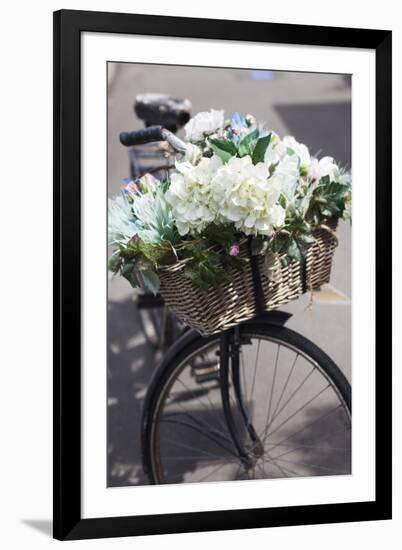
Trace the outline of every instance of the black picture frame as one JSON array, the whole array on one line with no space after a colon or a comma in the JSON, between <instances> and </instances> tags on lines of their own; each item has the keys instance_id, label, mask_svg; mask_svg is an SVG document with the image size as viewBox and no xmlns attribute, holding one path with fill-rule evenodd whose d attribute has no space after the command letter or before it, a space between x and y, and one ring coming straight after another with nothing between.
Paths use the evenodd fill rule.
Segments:
<instances>
[{"instance_id":1,"label":"black picture frame","mask_svg":"<svg viewBox=\"0 0 402 550\"><path fill-rule=\"evenodd\" d=\"M391 106L391 35L390 31L172 17L62 10L54 13L54 526L53 537L63 540L266 527L389 519L391 515L391 298L391 139L392 129ZM332 504L201 512L83 519L81 513L81 206L80 172L81 168L81 108L80 104L81 84L80 39L82 32L133 34L276 43L373 49L376 56L376 394L376 496L375 501Z\"/></svg>"}]
</instances>

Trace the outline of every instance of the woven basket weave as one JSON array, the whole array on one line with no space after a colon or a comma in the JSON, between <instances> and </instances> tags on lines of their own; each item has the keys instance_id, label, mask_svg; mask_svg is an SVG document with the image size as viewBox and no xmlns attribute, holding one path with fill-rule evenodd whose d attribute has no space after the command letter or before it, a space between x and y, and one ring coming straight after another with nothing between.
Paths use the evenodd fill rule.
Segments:
<instances>
[{"instance_id":1,"label":"woven basket weave","mask_svg":"<svg viewBox=\"0 0 402 550\"><path fill-rule=\"evenodd\" d=\"M228 281L215 288L204 290L197 287L184 275L185 261L180 261L173 265L161 267L158 271L161 283L160 292L167 306L177 315L178 319L199 331L204 336L222 331L254 317L260 309L269 311L296 299L308 290L317 290L325 283L329 282L334 251L337 244L337 238L335 232L337 221L332 219L312 230L315 241L308 251L305 263L293 262L286 266L282 266L279 257L273 256L268 266L264 256L257 256L257 265L261 283L263 303L257 309L255 287L247 240L240 247L240 256L246 259L245 267L240 271L235 269L228 270Z\"/></svg>"}]
</instances>

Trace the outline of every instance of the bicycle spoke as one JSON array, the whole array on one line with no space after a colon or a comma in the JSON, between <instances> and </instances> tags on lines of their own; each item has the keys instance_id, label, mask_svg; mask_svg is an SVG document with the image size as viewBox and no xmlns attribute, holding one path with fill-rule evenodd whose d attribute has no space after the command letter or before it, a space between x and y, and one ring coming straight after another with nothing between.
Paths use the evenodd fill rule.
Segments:
<instances>
[{"instance_id":1,"label":"bicycle spoke","mask_svg":"<svg viewBox=\"0 0 402 550\"><path fill-rule=\"evenodd\" d=\"M330 387L330 384L329 384L321 390L314 396L285 420L271 432L268 433L265 438L264 441L274 433L276 432L291 419L293 418L303 410L309 405L325 391Z\"/></svg>"},{"instance_id":2,"label":"bicycle spoke","mask_svg":"<svg viewBox=\"0 0 402 550\"><path fill-rule=\"evenodd\" d=\"M325 413L309 423L304 426L299 430L286 437L279 442L280 443L273 444L273 448L274 448L281 445L286 441L287 441L296 435L297 435L303 432L304 430L313 425L321 419L326 417L340 408L342 406L341 404L336 407L330 411ZM263 443L265 444L266 439ZM272 451L272 448L269 450Z\"/></svg>"},{"instance_id":3,"label":"bicycle spoke","mask_svg":"<svg viewBox=\"0 0 402 550\"><path fill-rule=\"evenodd\" d=\"M266 421L266 425L269 425L269 420L272 402L276 378L278 361L280 349L280 345L278 343L276 358L273 377L273 381L272 382L268 408Z\"/></svg>"},{"instance_id":4,"label":"bicycle spoke","mask_svg":"<svg viewBox=\"0 0 402 550\"><path fill-rule=\"evenodd\" d=\"M274 459L278 459L282 457L293 453L301 449L305 449L306 446L300 446L289 450L274 457ZM314 449L329 450L331 449L329 449L324 447L318 448L320 447L313 447ZM340 449L340 450L345 452L347 450L345 449Z\"/></svg>"},{"instance_id":5,"label":"bicycle spoke","mask_svg":"<svg viewBox=\"0 0 402 550\"><path fill-rule=\"evenodd\" d=\"M283 470L281 466L278 465L273 457L267 452L264 454L263 461L265 465L265 456L268 456L269 459L269 463L271 463L279 469L282 474L286 477L288 477Z\"/></svg>"},{"instance_id":6,"label":"bicycle spoke","mask_svg":"<svg viewBox=\"0 0 402 550\"><path fill-rule=\"evenodd\" d=\"M181 442L170 439L165 439L165 442L169 444L173 444L182 448L194 451L200 452L200 453L209 457L218 458L222 459L223 458L219 455L214 454L204 450L188 445L185 444ZM165 438L161 437L162 441Z\"/></svg>"},{"instance_id":7,"label":"bicycle spoke","mask_svg":"<svg viewBox=\"0 0 402 550\"><path fill-rule=\"evenodd\" d=\"M227 451L227 452L231 453L230 449L227 448L221 441L214 438L211 434L200 429L192 424L188 422L183 421L166 419L166 417L160 421L163 423L167 423L176 424L190 428L205 436L208 439ZM231 439L225 438L229 443L233 443ZM183 414L181 413L175 413L178 414Z\"/></svg>"},{"instance_id":8,"label":"bicycle spoke","mask_svg":"<svg viewBox=\"0 0 402 550\"><path fill-rule=\"evenodd\" d=\"M342 451L346 452L350 449L343 447L329 447L317 445L307 445L297 444L297 447L294 447L294 444L290 444L273 442L272 443L266 442L264 447L291 447L294 449L301 449L301 448L322 450L335 451ZM333 438L334 435L338 435L346 432L350 432L350 428L343 428L342 430L338 430L335 432L331 432L329 436L323 436L319 438L327 442L329 438ZM300 433L299 431L295 433Z\"/></svg>"},{"instance_id":9,"label":"bicycle spoke","mask_svg":"<svg viewBox=\"0 0 402 550\"><path fill-rule=\"evenodd\" d=\"M191 460L202 461L210 461L212 462L214 460L212 456L210 457L206 457L201 455L189 456L179 456L175 455L177 456L165 456L163 457L163 461L170 461L168 460L175 461L177 460L182 461L187 461ZM224 457L222 457L218 455L216 455L215 462L217 458L218 459L223 460L221 459L225 458L226 462L230 462Z\"/></svg>"},{"instance_id":10,"label":"bicycle spoke","mask_svg":"<svg viewBox=\"0 0 402 550\"><path fill-rule=\"evenodd\" d=\"M260 468L264 476L264 478L267 478L267 474L265 470L265 456L261 456L262 460L257 462L260 466Z\"/></svg>"},{"instance_id":11,"label":"bicycle spoke","mask_svg":"<svg viewBox=\"0 0 402 550\"><path fill-rule=\"evenodd\" d=\"M240 356L240 360L243 376L244 392L243 392L246 399L246 404L248 399L247 394L248 396L247 388L246 373L245 369L243 351L241 347L240 348L240 353L239 351Z\"/></svg>"},{"instance_id":12,"label":"bicycle spoke","mask_svg":"<svg viewBox=\"0 0 402 550\"><path fill-rule=\"evenodd\" d=\"M280 404L284 394L290 381L292 375L298 358L299 357L299 353L297 353L295 359L289 372L279 398L275 408L273 412L273 415L272 422L275 418L275 416Z\"/></svg>"},{"instance_id":13,"label":"bicycle spoke","mask_svg":"<svg viewBox=\"0 0 402 550\"><path fill-rule=\"evenodd\" d=\"M275 460L278 460L282 462L285 462L302 466L311 467L318 469L324 470L329 472L333 472L335 474L340 475L344 473L345 472L340 472L331 468L325 467L323 466L310 463L297 462L287 459L277 458L276 456Z\"/></svg>"},{"instance_id":14,"label":"bicycle spoke","mask_svg":"<svg viewBox=\"0 0 402 550\"><path fill-rule=\"evenodd\" d=\"M283 444L279 446L291 447L293 448L285 453L294 451L303 448L319 450L344 451L345 452L349 449L338 447L319 446L313 445L303 445L301 444L296 447L290 445ZM266 446L274 446L274 447L278 446L276 443L266 443Z\"/></svg>"},{"instance_id":15,"label":"bicycle spoke","mask_svg":"<svg viewBox=\"0 0 402 550\"><path fill-rule=\"evenodd\" d=\"M256 465L256 466L259 470L261 475L265 477L266 475L264 470L263 469L261 462L257 462Z\"/></svg>"},{"instance_id":16,"label":"bicycle spoke","mask_svg":"<svg viewBox=\"0 0 402 550\"><path fill-rule=\"evenodd\" d=\"M292 393L286 401L285 403L271 420L266 427L262 436L264 438L267 433L275 420L285 408L288 404L299 391L303 386L307 380L308 380L315 369L315 367L313 367L306 376L303 380Z\"/></svg>"},{"instance_id":17,"label":"bicycle spoke","mask_svg":"<svg viewBox=\"0 0 402 550\"><path fill-rule=\"evenodd\" d=\"M211 472L199 479L193 480L196 482L200 482L205 481L209 477L218 471L222 468L228 464L226 463L224 463L222 464L216 468Z\"/></svg>"},{"instance_id":18,"label":"bicycle spoke","mask_svg":"<svg viewBox=\"0 0 402 550\"><path fill-rule=\"evenodd\" d=\"M224 433L217 429L206 421L203 423L191 414L181 403L177 402L174 403L179 406L184 412L183 414L184 414L190 417L195 423L201 427L208 428L212 430L214 432L216 432L224 439L231 442L231 439L228 438L225 433ZM171 414L173 413L167 413L169 414L167 415Z\"/></svg>"},{"instance_id":19,"label":"bicycle spoke","mask_svg":"<svg viewBox=\"0 0 402 550\"><path fill-rule=\"evenodd\" d=\"M284 467L282 464L281 469L285 471L283 472L288 472L293 475L298 477L302 477L302 473L301 475L300 472L297 472L287 467ZM286 476L284 477L289 477L285 475L287 474L283 474Z\"/></svg>"},{"instance_id":20,"label":"bicycle spoke","mask_svg":"<svg viewBox=\"0 0 402 550\"><path fill-rule=\"evenodd\" d=\"M273 460L272 460L267 463L274 465L273 466L277 468L284 478L285 477L289 477L286 473L284 469L280 466Z\"/></svg>"},{"instance_id":21,"label":"bicycle spoke","mask_svg":"<svg viewBox=\"0 0 402 550\"><path fill-rule=\"evenodd\" d=\"M216 411L216 407L213 407L213 405L209 397L208 392L207 395L210 403L210 407L200 399L200 397L195 394L194 390L191 390L178 376L177 381L182 384L183 387L193 395L194 395L195 399L202 405L207 412L210 412L215 413ZM219 420L219 424L223 430L226 430L226 428L220 419Z\"/></svg>"},{"instance_id":22,"label":"bicycle spoke","mask_svg":"<svg viewBox=\"0 0 402 550\"><path fill-rule=\"evenodd\" d=\"M254 372L253 377L251 390L250 401L251 403L254 393L254 392L256 377L258 366L258 362L260 350L261 340L259 339L258 341L256 355L255 363L254 368Z\"/></svg>"},{"instance_id":23,"label":"bicycle spoke","mask_svg":"<svg viewBox=\"0 0 402 550\"><path fill-rule=\"evenodd\" d=\"M242 463L240 462L239 466L236 473L234 477L234 479L235 481L238 477L241 471L242 467Z\"/></svg>"}]
</instances>

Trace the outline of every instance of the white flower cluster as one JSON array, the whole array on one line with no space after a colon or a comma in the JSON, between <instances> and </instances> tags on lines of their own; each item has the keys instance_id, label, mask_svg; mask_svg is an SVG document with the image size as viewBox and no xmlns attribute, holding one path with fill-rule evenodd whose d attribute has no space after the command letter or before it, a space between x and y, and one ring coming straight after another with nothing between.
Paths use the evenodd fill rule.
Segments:
<instances>
[{"instance_id":1,"label":"white flower cluster","mask_svg":"<svg viewBox=\"0 0 402 550\"><path fill-rule=\"evenodd\" d=\"M285 210L277 203L281 189L276 178L270 178L268 165L263 162L253 165L250 155L242 158L232 157L229 162L219 169L211 182L212 196L218 208L218 222L234 222L236 228L246 234L257 234L269 235L273 230L274 226L279 226L283 224L285 216Z\"/></svg>"},{"instance_id":2,"label":"white flower cluster","mask_svg":"<svg viewBox=\"0 0 402 550\"><path fill-rule=\"evenodd\" d=\"M171 206L178 230L181 235L200 233L210 222L223 223L234 222L236 228L247 234L260 234L267 235L272 233L274 226L282 226L285 216L285 211L277 202L284 181L290 180L297 182L297 174L286 175L279 171L270 176L268 163L260 163L253 165L250 157L232 158L225 164L215 155L210 158L204 158L195 166L188 162L176 163L176 172L172 174L170 186L166 194L166 199Z\"/></svg>"},{"instance_id":3,"label":"white flower cluster","mask_svg":"<svg viewBox=\"0 0 402 550\"><path fill-rule=\"evenodd\" d=\"M207 224L212 222L216 219L217 211L217 206L212 196L212 180L222 166L222 162L216 155L211 158L204 158L195 166L188 162L176 162L176 171L170 176L170 186L165 195L167 202L171 205L177 228L181 236L189 233L200 232L205 228Z\"/></svg>"},{"instance_id":4,"label":"white flower cluster","mask_svg":"<svg viewBox=\"0 0 402 550\"><path fill-rule=\"evenodd\" d=\"M201 142L208 136L213 134L217 129L222 128L224 121L224 111L211 109L209 112L201 112L196 115L186 124L184 128L187 141L195 143Z\"/></svg>"},{"instance_id":5,"label":"white flower cluster","mask_svg":"<svg viewBox=\"0 0 402 550\"><path fill-rule=\"evenodd\" d=\"M338 167L330 157L324 157L320 161L311 157L307 147L303 144L297 142L294 137L286 136L282 140L272 131L270 143L265 153L264 161L254 165L249 154L241 158L232 157L225 165L218 156L201 157L201 150L192 144L190 154L186 155L183 162L176 162L176 170L171 176L170 187L166 194L167 202L171 205L174 218L180 235L199 233L211 222L220 223L234 222L236 228L248 235L269 235L285 222L285 210L278 202L280 194L284 194L289 204L293 201L300 182L302 168L311 184L327 174L332 180L338 178L340 174ZM223 112L213 110L209 113L200 113L189 122L186 129L188 139L199 141L218 129L223 124Z\"/></svg>"},{"instance_id":6,"label":"white flower cluster","mask_svg":"<svg viewBox=\"0 0 402 550\"><path fill-rule=\"evenodd\" d=\"M308 177L311 182L316 181L328 175L332 181L337 180L340 175L339 168L332 157L324 157L319 160L310 156L309 150L304 144L297 142L293 136L285 136L282 140L272 131L270 143L265 154L264 161L275 166L278 162L276 173L286 173L288 176L292 174L299 178L300 167L304 168ZM286 181L288 184L291 180L287 177L282 188L285 195L290 199L296 188L286 187Z\"/></svg>"},{"instance_id":7,"label":"white flower cluster","mask_svg":"<svg viewBox=\"0 0 402 550\"><path fill-rule=\"evenodd\" d=\"M225 122L223 111L213 110L198 114L185 126L186 144L180 147L180 156L166 181L158 181L151 173L127 183L119 196L109 202L109 243L116 248L109 264L114 273L120 272L134 287L143 284L155 294L158 290L158 268L166 261L171 262L171 250L175 251L177 260L190 260L188 275L194 283L202 288L218 285L229 261L239 255L241 235L262 236L267 248L267 269L271 269L269 255L284 254L288 261L301 260L312 241L311 229L331 217L352 218L352 196L350 175L339 168L331 157L317 159L311 156L307 147L290 136L280 139L277 134L268 131L251 116L236 113ZM206 251L205 247L220 241L220 230L228 245L222 246L218 256ZM203 262L198 261L197 247L206 253ZM211 223L216 225L210 232L199 236ZM194 258L188 258L188 250L194 250Z\"/></svg>"}]
</instances>

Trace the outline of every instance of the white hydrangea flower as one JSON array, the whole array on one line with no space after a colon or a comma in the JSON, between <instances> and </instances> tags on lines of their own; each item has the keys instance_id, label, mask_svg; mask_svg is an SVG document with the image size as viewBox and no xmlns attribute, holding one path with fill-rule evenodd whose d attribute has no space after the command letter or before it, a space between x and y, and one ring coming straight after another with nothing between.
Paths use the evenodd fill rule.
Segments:
<instances>
[{"instance_id":1,"label":"white hydrangea flower","mask_svg":"<svg viewBox=\"0 0 402 550\"><path fill-rule=\"evenodd\" d=\"M189 162L176 162L176 171L171 176L171 180L169 188L166 193L166 200L172 207L172 212L175 219L178 232L183 236L189 233L200 232L204 229L207 224L213 222L216 216L216 205L211 196L211 180L218 170L222 165L222 161L216 156L209 158L202 158L198 165L194 166Z\"/></svg>"},{"instance_id":2,"label":"white hydrangea flower","mask_svg":"<svg viewBox=\"0 0 402 550\"><path fill-rule=\"evenodd\" d=\"M299 160L297 164L309 167L311 162L310 154L307 146L301 143L297 142L293 136L285 136L282 141L277 134L271 131L271 139L268 147L266 151L264 161L270 164L277 164L278 162L286 157L291 157L292 155L289 150L293 151Z\"/></svg>"},{"instance_id":3,"label":"white hydrangea flower","mask_svg":"<svg viewBox=\"0 0 402 550\"><path fill-rule=\"evenodd\" d=\"M272 233L274 226L280 225L284 222L285 212L277 202L280 192L280 187L275 181L269 178L268 164L262 163L253 164L249 155L242 158L232 157L228 163L220 168L212 180L212 196L218 208L218 222L234 222L236 228L247 235L254 234L260 234L267 235Z\"/></svg>"},{"instance_id":4,"label":"white hydrangea flower","mask_svg":"<svg viewBox=\"0 0 402 550\"><path fill-rule=\"evenodd\" d=\"M285 196L291 201L293 200L299 181L299 159L295 154L282 156L282 158L276 166L272 176L272 180Z\"/></svg>"},{"instance_id":5,"label":"white hydrangea flower","mask_svg":"<svg viewBox=\"0 0 402 550\"><path fill-rule=\"evenodd\" d=\"M286 148L283 143L275 132L271 131L271 138L268 146L266 150L264 158L264 162L269 165L273 165L277 164L286 153Z\"/></svg>"},{"instance_id":6,"label":"white hydrangea flower","mask_svg":"<svg viewBox=\"0 0 402 550\"><path fill-rule=\"evenodd\" d=\"M185 154L182 161L189 162L194 165L198 164L202 157L202 151L200 147L191 143L188 143L187 146Z\"/></svg>"},{"instance_id":7,"label":"white hydrangea flower","mask_svg":"<svg viewBox=\"0 0 402 550\"><path fill-rule=\"evenodd\" d=\"M223 126L224 122L224 111L211 109L209 112L201 112L191 118L184 128L186 137L188 141L197 143L203 141L205 137L210 135Z\"/></svg>"},{"instance_id":8,"label":"white hydrangea flower","mask_svg":"<svg viewBox=\"0 0 402 550\"><path fill-rule=\"evenodd\" d=\"M310 165L311 161L310 154L307 146L301 143L297 142L293 136L285 136L282 141L285 147L290 149L294 151L299 158L301 164L307 167Z\"/></svg>"},{"instance_id":9,"label":"white hydrangea flower","mask_svg":"<svg viewBox=\"0 0 402 550\"><path fill-rule=\"evenodd\" d=\"M336 181L339 177L339 168L334 161L333 157L323 157L321 160L313 159L310 165L308 172L308 176L313 180L317 180L319 181L322 177L329 176L331 181Z\"/></svg>"}]
</instances>

